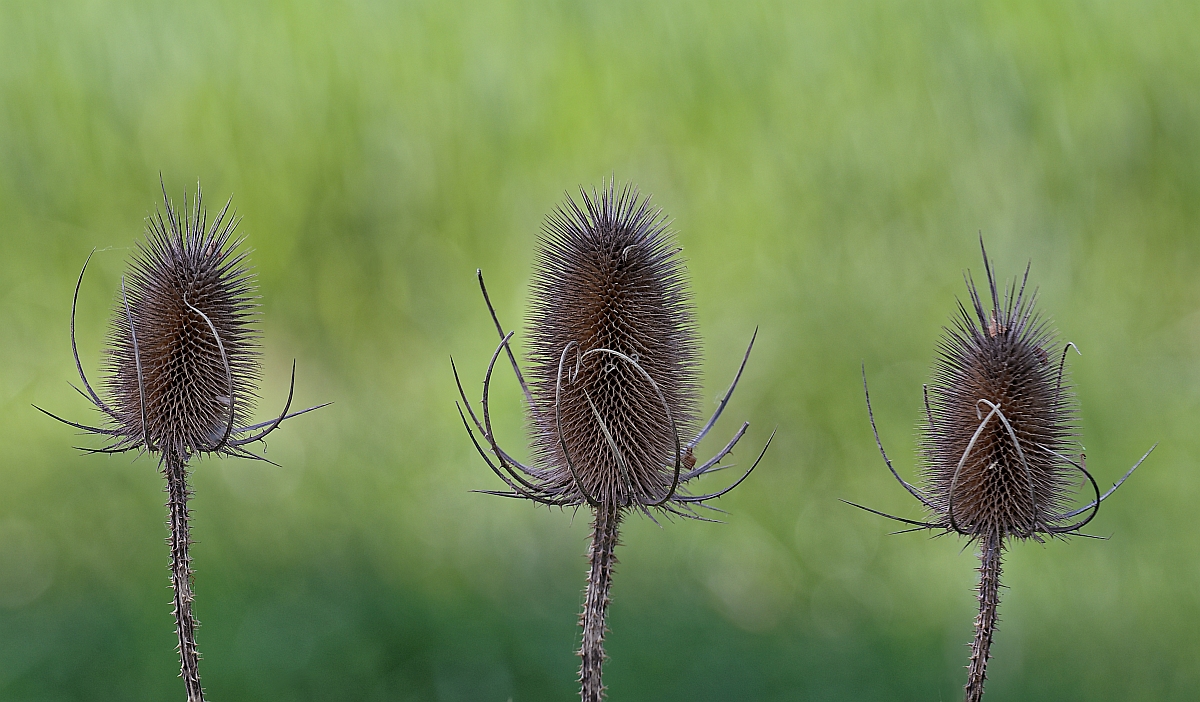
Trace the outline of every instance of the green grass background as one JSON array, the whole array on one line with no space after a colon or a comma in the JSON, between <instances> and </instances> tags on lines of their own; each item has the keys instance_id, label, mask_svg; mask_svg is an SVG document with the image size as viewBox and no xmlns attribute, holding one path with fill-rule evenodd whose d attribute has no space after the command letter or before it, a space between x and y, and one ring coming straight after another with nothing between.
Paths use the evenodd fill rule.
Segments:
<instances>
[{"instance_id":1,"label":"green grass background","mask_svg":"<svg viewBox=\"0 0 1200 702\"><path fill-rule=\"evenodd\" d=\"M260 417L283 404L290 361L298 358L297 403L335 405L283 426L266 454L283 466L210 459L195 464L194 550L202 677L212 700L568 700L575 696L577 624L588 517L470 493L499 484L474 453L455 413L451 353L475 394L496 340L473 277L482 266L503 321L522 337L526 287L540 222L569 189L633 180L673 217L690 269L704 351L705 404L713 407L757 324L760 338L739 391L704 455L749 419L741 465L776 425L780 435L758 472L722 501L726 524L628 522L619 556L605 675L612 700L958 700L974 612L974 556L952 537L888 536L894 525L838 502L848 498L912 518L921 513L879 460L866 418L858 368L866 363L883 440L903 474L912 476L922 384L968 268L980 275L979 230L1004 278L1031 264L1043 308L1084 355L1068 360L1081 404L1081 438L1100 483L1110 484L1156 440L1162 445L1089 527L1112 540L1019 545L1011 551L988 689L990 700L1193 700L1200 697L1200 481L1195 467L1200 448L1200 4L1180 2L515 2L3 2L0 20L0 700L179 700L167 574L162 481L151 460L79 455L73 431L33 411L31 402L78 420L98 420L74 391L68 322L73 282L90 249L98 248L79 297L79 351L94 379L120 275L164 184L176 201L200 180L213 207L232 195L260 277L265 356ZM526 456L518 389L505 375L494 400L499 434Z\"/></svg>"}]
</instances>

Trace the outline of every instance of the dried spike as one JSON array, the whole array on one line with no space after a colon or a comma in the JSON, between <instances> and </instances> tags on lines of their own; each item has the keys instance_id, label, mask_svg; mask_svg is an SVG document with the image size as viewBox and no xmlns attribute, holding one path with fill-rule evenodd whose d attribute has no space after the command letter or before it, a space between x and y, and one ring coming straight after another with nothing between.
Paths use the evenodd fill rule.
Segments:
<instances>
[{"instance_id":1,"label":"dried spike","mask_svg":"<svg viewBox=\"0 0 1200 702\"><path fill-rule=\"evenodd\" d=\"M737 387L744 371L757 337L758 327L756 327L734 379L727 391L719 402L717 408L706 424L686 446L687 450L692 450L708 433L720 417Z\"/></svg>"}]
</instances>

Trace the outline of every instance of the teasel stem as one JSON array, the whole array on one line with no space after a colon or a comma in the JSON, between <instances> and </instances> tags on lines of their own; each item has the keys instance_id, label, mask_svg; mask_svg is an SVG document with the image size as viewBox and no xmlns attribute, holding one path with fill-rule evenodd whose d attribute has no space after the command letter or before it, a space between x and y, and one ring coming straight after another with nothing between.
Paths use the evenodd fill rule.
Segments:
<instances>
[{"instance_id":1,"label":"teasel stem","mask_svg":"<svg viewBox=\"0 0 1200 702\"><path fill-rule=\"evenodd\" d=\"M174 612L181 665L181 673L187 693L187 702L203 702L204 698L198 670L199 655L195 639L196 622L192 615L193 577L188 549L190 544L188 499L192 495L187 483L187 468L184 460L170 451L164 451L164 472L167 482L169 521L169 535L171 578L174 595Z\"/></svg>"},{"instance_id":2,"label":"teasel stem","mask_svg":"<svg viewBox=\"0 0 1200 702\"><path fill-rule=\"evenodd\" d=\"M975 635L971 648L971 654L968 669L968 679L965 689L965 702L978 702L982 699L986 677L986 669L997 618L1002 561L1002 536L994 531L981 542L980 557L980 583L978 589L979 613L975 621Z\"/></svg>"},{"instance_id":3,"label":"teasel stem","mask_svg":"<svg viewBox=\"0 0 1200 702\"><path fill-rule=\"evenodd\" d=\"M602 682L602 666L606 656L603 646L610 586L616 559L614 553L619 540L620 508L610 504L602 503L595 508L591 545L589 551L589 570L583 611L580 618L582 630L582 643L579 653L581 660L580 678L582 702L599 702L604 699L604 686Z\"/></svg>"}]
</instances>

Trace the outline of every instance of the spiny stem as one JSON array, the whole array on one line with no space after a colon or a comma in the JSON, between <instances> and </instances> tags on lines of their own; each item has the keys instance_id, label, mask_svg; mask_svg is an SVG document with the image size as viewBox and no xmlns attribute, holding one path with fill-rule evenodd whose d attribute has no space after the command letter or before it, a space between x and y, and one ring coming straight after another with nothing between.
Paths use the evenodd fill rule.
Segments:
<instances>
[{"instance_id":1,"label":"spiny stem","mask_svg":"<svg viewBox=\"0 0 1200 702\"><path fill-rule=\"evenodd\" d=\"M192 495L187 483L187 468L183 459L164 451L164 471L167 483L169 518L169 535L171 578L174 595L174 611L181 664L181 673L187 693L187 702L204 702L203 694L198 671L199 656L195 640L195 631L197 624L192 615L193 577L188 550L190 544L188 499Z\"/></svg>"},{"instance_id":2,"label":"spiny stem","mask_svg":"<svg viewBox=\"0 0 1200 702\"><path fill-rule=\"evenodd\" d=\"M583 632L579 654L581 661L580 677L582 702L600 702L605 698L601 674L603 662L606 658L603 646L603 640L606 629L605 623L613 568L616 562L614 551L618 543L621 512L618 507L602 504L595 509L591 547L589 551L589 570L583 611L580 617L580 622Z\"/></svg>"},{"instance_id":3,"label":"spiny stem","mask_svg":"<svg viewBox=\"0 0 1200 702\"><path fill-rule=\"evenodd\" d=\"M965 689L965 702L979 702L983 695L987 664L990 654L990 648L997 620L1002 559L1002 536L994 531L981 542L980 555L980 583L978 589L979 613L975 621L975 635L971 648L971 654L968 669L968 679Z\"/></svg>"}]
</instances>

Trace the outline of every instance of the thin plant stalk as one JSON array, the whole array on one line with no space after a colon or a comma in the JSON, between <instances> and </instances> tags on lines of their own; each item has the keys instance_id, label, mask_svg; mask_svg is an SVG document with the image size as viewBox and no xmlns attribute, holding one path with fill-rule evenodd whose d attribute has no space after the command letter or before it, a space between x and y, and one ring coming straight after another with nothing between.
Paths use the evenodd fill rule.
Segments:
<instances>
[{"instance_id":1,"label":"thin plant stalk","mask_svg":"<svg viewBox=\"0 0 1200 702\"><path fill-rule=\"evenodd\" d=\"M578 654L581 660L580 677L582 702L599 702L604 699L604 686L602 682L602 667L606 657L603 644L606 628L607 609L610 601L609 591L616 562L615 549L618 544L621 510L613 506L603 505L595 509L589 553L589 570L580 622L582 633L582 643Z\"/></svg>"},{"instance_id":2,"label":"thin plant stalk","mask_svg":"<svg viewBox=\"0 0 1200 702\"><path fill-rule=\"evenodd\" d=\"M192 613L194 576L189 553L190 536L188 499L193 495L187 483L187 467L185 461L167 452L164 456L163 471L166 479L168 498L170 563L172 587L174 594L174 613L181 666L181 676L184 681L188 702L203 702L203 693L198 669L199 655L195 637L196 621Z\"/></svg>"},{"instance_id":3,"label":"thin plant stalk","mask_svg":"<svg viewBox=\"0 0 1200 702\"><path fill-rule=\"evenodd\" d=\"M1002 564L1003 541L998 533L994 532L980 542L980 580L977 593L979 612L975 621L975 631L968 668L968 679L965 689L965 702L978 702L982 699L986 677L986 669L990 654L990 649L996 625Z\"/></svg>"}]
</instances>

